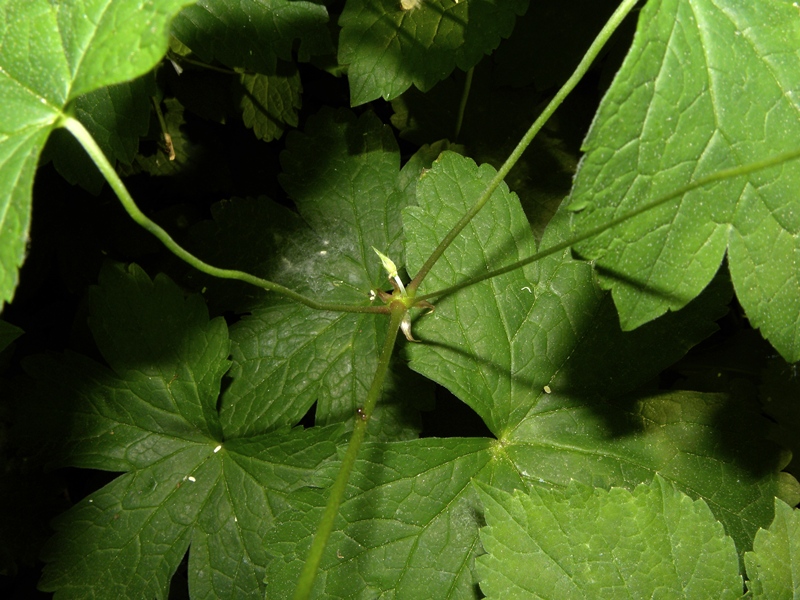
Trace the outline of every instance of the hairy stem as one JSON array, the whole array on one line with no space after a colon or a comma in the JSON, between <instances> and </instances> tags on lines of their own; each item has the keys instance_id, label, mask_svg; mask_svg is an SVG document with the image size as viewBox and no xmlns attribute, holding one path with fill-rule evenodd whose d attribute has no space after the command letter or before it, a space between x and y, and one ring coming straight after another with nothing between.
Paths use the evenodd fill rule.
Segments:
<instances>
[{"instance_id":1,"label":"hairy stem","mask_svg":"<svg viewBox=\"0 0 800 600\"><path fill-rule=\"evenodd\" d=\"M305 600L310 597L317 571L329 538L334 526L350 475L354 467L362 443L365 437L368 423L381 392L401 322L407 310L401 302L392 302L391 307L391 318L388 330L379 359L377 369L363 407L358 412L353 432L336 479L332 485L324 513L315 533L310 549L294 594L294 600Z\"/></svg>"},{"instance_id":2,"label":"hairy stem","mask_svg":"<svg viewBox=\"0 0 800 600\"><path fill-rule=\"evenodd\" d=\"M115 170L90 134L79 121L71 117L65 117L61 125L71 132L85 149L118 197L123 206L133 220L156 237L174 254L198 270L214 277L242 281L268 291L274 292L313 309L341 312L374 313L389 313L387 306L361 306L318 302L286 287L241 271L214 267L196 257L176 243L167 232L143 213L138 207Z\"/></svg>"},{"instance_id":3,"label":"hairy stem","mask_svg":"<svg viewBox=\"0 0 800 600\"><path fill-rule=\"evenodd\" d=\"M494 177L478 200L452 228L426 261L407 287L410 294L414 294L431 269L452 242L488 201L493 193L516 163L546 122L586 73L604 45L622 21L639 0L623 0L596 38L571 76L554 97L542 113L536 120Z\"/></svg>"},{"instance_id":4,"label":"hairy stem","mask_svg":"<svg viewBox=\"0 0 800 600\"><path fill-rule=\"evenodd\" d=\"M536 253L531 256L501 268L493 270L453 286L415 297L417 301L445 296L485 280L510 272L563 250L602 233L618 225L669 202L683 196L687 193L703 186L726 179L742 176L800 158L800 149L776 155L766 159L740 166L718 171L681 187L613 220L588 230L573 238Z\"/></svg>"}]
</instances>

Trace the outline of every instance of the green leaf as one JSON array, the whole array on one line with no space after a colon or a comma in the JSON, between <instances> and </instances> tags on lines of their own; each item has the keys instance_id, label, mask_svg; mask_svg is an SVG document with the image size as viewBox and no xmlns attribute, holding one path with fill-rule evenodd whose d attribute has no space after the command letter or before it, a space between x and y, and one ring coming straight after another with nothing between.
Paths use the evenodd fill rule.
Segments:
<instances>
[{"instance_id":1,"label":"green leaf","mask_svg":"<svg viewBox=\"0 0 800 600\"><path fill-rule=\"evenodd\" d=\"M243 436L259 430L279 429L298 422L317 401L315 423L319 425L345 421L351 424L366 395L377 361L375 352L383 340L385 321L380 316L321 312L301 307L284 305L256 310L232 328L232 383L223 396L220 412L227 428ZM375 422L382 420L379 414Z\"/></svg>"},{"instance_id":2,"label":"green leaf","mask_svg":"<svg viewBox=\"0 0 800 600\"><path fill-rule=\"evenodd\" d=\"M751 406L720 396L685 393L658 395L646 392L632 393L715 329L714 320L724 313L729 296L724 282L718 282L682 311L669 314L633 332L621 332L611 300L594 285L590 264L571 259L568 251L455 292L436 302L435 313L419 318L413 329L422 343L407 346L411 368L443 385L472 407L501 441L509 460L527 480L565 487L573 479L592 485L633 487L659 473L690 495L704 498L743 552L748 550L757 529L772 520L772 499L783 487L778 472L787 462L777 447L766 441L767 423ZM420 290L428 294L534 253L533 237L516 198L501 186L431 271ZM446 152L421 179L417 189L419 206L404 210L409 270L413 272L491 180L494 170ZM553 246L567 237L567 215L562 209L544 234L543 247Z\"/></svg>"},{"instance_id":3,"label":"green leaf","mask_svg":"<svg viewBox=\"0 0 800 600\"><path fill-rule=\"evenodd\" d=\"M302 104L300 96L302 90L299 73L295 66L286 64L281 72L274 75L248 74L242 75L243 96L241 105L243 112L242 116L245 126L252 129L257 137L265 142L278 138L282 135L286 125L294 127L298 124L298 111Z\"/></svg>"},{"instance_id":4,"label":"green leaf","mask_svg":"<svg viewBox=\"0 0 800 600\"><path fill-rule=\"evenodd\" d=\"M43 421L55 430L46 437L59 445L53 453L59 463L124 472L150 464L156 456L163 457L179 451L188 442L207 445L223 438L216 405L222 375L228 370L230 345L224 320L220 318L209 321L205 305L199 295L185 298L177 286L162 274L153 281L135 265L128 270L109 264L101 272L100 285L90 291L91 312L90 323L96 342L111 370L87 358L72 354L60 358L41 356L27 360L26 370L48 384L43 394L49 395L51 389L66 388L69 396L57 401L57 394L46 402L55 404Z\"/></svg>"},{"instance_id":5,"label":"green leaf","mask_svg":"<svg viewBox=\"0 0 800 600\"><path fill-rule=\"evenodd\" d=\"M694 498L704 499L735 542L740 553L749 550L758 528L766 526L773 517L773 497L796 496L797 481L781 471L789 458L775 445L768 441L769 423L752 408L721 395L686 392L674 392L643 398L628 408L606 399L605 405L570 403L539 404L540 413L521 424L516 434L518 441L509 451L512 461L532 480L566 486L571 478L593 486L623 485L630 488L657 473Z\"/></svg>"},{"instance_id":6,"label":"green leaf","mask_svg":"<svg viewBox=\"0 0 800 600\"><path fill-rule=\"evenodd\" d=\"M192 234L199 254L215 265L237 268L274 280L323 301L368 305L372 289L388 287L388 281L373 246L396 258L402 257L400 209L408 202L406 175L399 171L400 154L391 131L369 112L358 119L348 111L324 111L308 121L305 133L293 132L287 139L282 183L297 205L299 215L268 201L235 199L218 205L214 211L215 221L200 225ZM204 280L208 293L221 307L251 312L232 328L233 382L224 395L220 411L227 429L242 434L295 424L317 401L316 424L352 421L365 396L373 375L386 327L386 318L380 315L316 311L243 286ZM393 419L408 420L409 403L396 403ZM390 377L389 389L406 384L406 377ZM380 427L380 415L370 427Z\"/></svg>"},{"instance_id":7,"label":"green leaf","mask_svg":"<svg viewBox=\"0 0 800 600\"><path fill-rule=\"evenodd\" d=\"M419 319L414 331L429 343L409 347L412 368L443 384L473 408L499 438L510 434L537 402L545 399L544 385L559 393L595 393L609 384L613 372L616 396L636 388L717 328L712 322L724 313L728 295L719 286L692 311L663 321L640 337L621 332L615 322L612 305L593 283L590 265L570 259L568 250L526 267L467 288L436 302L436 312ZM449 247L419 290L426 294L535 254L536 247L529 225L515 195L502 185L461 236ZM404 223L408 240L406 255L411 273L418 269L436 245L487 186L496 172L486 164L478 168L471 160L446 152L422 178L417 189L418 206L404 210ZM554 245L566 238L565 216L562 211L551 224L542 246ZM651 345L652 335L670 334L656 349Z\"/></svg>"},{"instance_id":8,"label":"green leaf","mask_svg":"<svg viewBox=\"0 0 800 600\"><path fill-rule=\"evenodd\" d=\"M686 184L724 168L739 166L796 148L800 137L799 105L795 89L800 73L800 26L795 5L779 0L757 3L661 0L649 2L642 12L633 47L600 108L584 147L586 153L573 189L572 203L586 208L576 216L577 232L587 231ZM775 168L705 186L577 246L582 255L596 260L602 285L612 290L624 329L632 329L668 311L682 308L707 285L727 254L734 287L748 318L789 362L800 360L800 284L794 258L800 246L800 208L795 191L800 187L800 163L794 161Z\"/></svg>"},{"instance_id":9,"label":"green leaf","mask_svg":"<svg viewBox=\"0 0 800 600\"><path fill-rule=\"evenodd\" d=\"M388 444L368 444L363 448L320 567L314 597L373 598L391 594L398 598L473 598L475 589L472 561L478 549L479 503L470 481L474 478L511 488L522 483L505 462L494 464L492 448L497 442L478 438L464 439L418 440ZM290 598L324 507L326 495L324 490L302 489L290 496L291 507L277 517L276 526L269 532L266 542L267 550L273 557L267 571L267 599Z\"/></svg>"},{"instance_id":10,"label":"green leaf","mask_svg":"<svg viewBox=\"0 0 800 600\"><path fill-rule=\"evenodd\" d=\"M591 267L563 253L523 269L465 288L438 301L434 313L417 320L415 332L424 342L406 346L412 367L448 387L481 414L500 440L428 439L367 446L357 464L316 582L315 597L374 597L394 592L398 597L475 598L473 563L480 550L477 536L480 514L467 482L473 477L509 492L530 485L565 488L574 480L600 487L623 486L631 489L660 475L694 497L703 499L737 543L740 553L748 549L758 527L772 521L772 498L781 490L782 478L776 473L786 460L765 438L768 423L749 407L720 395L689 393L627 395L713 330L713 323L731 296L723 279L686 309L649 324L647 333L620 331L611 300L592 284ZM533 252L536 247L517 200L502 187L425 279L422 292L450 285ZM406 259L412 272L493 176L493 169L445 152L416 186L419 206L405 209ZM266 541L272 557L267 574L267 598L282 598L291 593L325 504L325 491L305 488L292 494ZM566 214L562 211L545 234L543 245L553 245L568 236ZM728 572L738 578L735 548L728 543Z\"/></svg>"},{"instance_id":11,"label":"green leaf","mask_svg":"<svg viewBox=\"0 0 800 600\"><path fill-rule=\"evenodd\" d=\"M170 578L190 546L190 585L194 598L250 598L262 594L266 558L262 542L274 513L284 510L286 493L330 476L322 464L335 454L334 441L341 437L341 428L315 428L309 431L295 430L236 439L221 430L216 409L222 375L227 368L229 342L224 319L209 320L200 296L184 297L177 286L161 275L152 282L141 270L107 267L91 296L91 326L102 354L111 369L77 356L33 358L25 367L40 382L38 415L50 428L47 438L56 444L52 456L58 464L126 472L61 516L55 524L56 533L42 553L47 565L40 585L43 590L55 591L63 598L166 597Z\"/></svg>"},{"instance_id":12,"label":"green leaf","mask_svg":"<svg viewBox=\"0 0 800 600\"><path fill-rule=\"evenodd\" d=\"M190 586L193 598L250 598L263 594L264 565L267 559L261 542L270 527L272 512L282 509L285 492L313 480L315 472L335 448L329 441L339 436L337 429L317 429L228 441L221 447L208 443L187 443L171 454L116 479L60 517L54 525L57 532L42 553L48 563L39 588L57 592L64 598L166 597L169 581L190 544Z\"/></svg>"},{"instance_id":13,"label":"green leaf","mask_svg":"<svg viewBox=\"0 0 800 600\"><path fill-rule=\"evenodd\" d=\"M465 71L477 64L481 57L495 49L502 38L510 36L516 18L527 10L528 0L471 0L464 2L449 0L421 0L416 8L404 10L400 0L348 0L340 18L339 63L348 65L351 97L351 105L355 106L382 97L389 100L398 96L412 85L423 91L429 90L436 83L445 78L457 67Z\"/></svg>"},{"instance_id":14,"label":"green leaf","mask_svg":"<svg viewBox=\"0 0 800 600\"><path fill-rule=\"evenodd\" d=\"M633 481L653 478L644 473L636 474L638 458L628 459L632 451L644 454L649 447L654 455L663 451L662 473L669 479L693 467L703 469L690 484L703 484L705 491L716 485L716 489L705 497L718 504L728 502L724 497L737 485L748 490L739 512L762 523L769 522L772 513L761 515L762 494L772 503L769 489L751 488L746 471L719 454L707 460L693 456L699 445L715 442L707 434L720 407L703 412L702 405L691 401L692 395L675 395L643 402L642 419L648 421L672 410L671 422L658 422L637 440L615 432L614 423L592 422L588 409L584 415L573 412L567 417L587 422L583 438L606 439L605 448L587 448L571 456L566 436L554 444L548 457L548 439L529 438L526 442L479 439L428 439L366 446L357 464L321 566L315 597L371 598L392 591L400 597L474 598L473 560L482 552L477 536L482 517L468 482L475 478L509 492L529 485L554 487L538 475L559 472L560 486L569 487L572 475L589 483L608 486L609 462ZM282 598L290 595L325 505L326 489L302 489L288 496L289 509L279 515L265 542L272 558L267 571L267 598ZM727 571L738 577L735 549L728 539ZM709 484L704 481L710 471L722 464L723 476ZM585 452L585 462L597 471L596 479L574 459ZM544 450L528 462L523 458L528 445ZM680 540L691 551L698 549L691 536ZM745 439L742 443L751 451L755 446ZM700 401L714 399L695 394ZM546 464L537 465L536 459L541 457Z\"/></svg>"},{"instance_id":15,"label":"green leaf","mask_svg":"<svg viewBox=\"0 0 800 600\"><path fill-rule=\"evenodd\" d=\"M119 268L108 266L101 272L99 285L89 291L93 312L90 323L97 344L105 359L118 375L129 382L140 380L166 382L170 398L162 408L181 415L186 421L209 437L219 440L221 433L216 412L216 398L222 377L229 367L228 357L227 326L221 317L209 322L207 310L201 296L184 297L176 285L161 274L152 283L142 271L132 267L129 275ZM158 336L153 335L153 328L157 328Z\"/></svg>"},{"instance_id":16,"label":"green leaf","mask_svg":"<svg viewBox=\"0 0 800 600\"><path fill-rule=\"evenodd\" d=\"M769 529L760 531L756 534L753 551L745 554L745 562L748 579L747 586L753 598L775 599L796 598L800 592L800 517L797 509L793 509L783 502L775 499L775 519Z\"/></svg>"},{"instance_id":17,"label":"green leaf","mask_svg":"<svg viewBox=\"0 0 800 600\"><path fill-rule=\"evenodd\" d=\"M294 41L300 39L299 54L300 60L308 60L312 55L331 53L332 49L326 26L328 19L327 9L321 4L309 1L277 0L256 0L249 2L240 2L233 0L201 0L181 12L171 25L173 34L207 62L217 60L233 68L240 67L253 71L270 74L275 72L277 58L291 60Z\"/></svg>"},{"instance_id":18,"label":"green leaf","mask_svg":"<svg viewBox=\"0 0 800 600\"><path fill-rule=\"evenodd\" d=\"M136 77L151 69L164 54L167 44L166 28L172 16L190 0L155 0L144 5L138 0L72 0L55 3L45 0L1 0L0 5L0 35L3 51L0 55L0 105L4 106L0 120L0 304L10 300L17 284L17 272L24 259L30 216L30 202L33 177L39 156L46 140L68 103L86 93Z\"/></svg>"},{"instance_id":19,"label":"green leaf","mask_svg":"<svg viewBox=\"0 0 800 600\"><path fill-rule=\"evenodd\" d=\"M477 559L481 588L488 598L645 598L658 597L681 598L740 598L742 586L734 544L702 501L693 501L657 476L650 485L640 485L631 492L617 487L608 491L572 484L563 493L534 487L529 494L518 491L512 494L478 483L487 525L481 531L481 541L487 553Z\"/></svg>"}]
</instances>

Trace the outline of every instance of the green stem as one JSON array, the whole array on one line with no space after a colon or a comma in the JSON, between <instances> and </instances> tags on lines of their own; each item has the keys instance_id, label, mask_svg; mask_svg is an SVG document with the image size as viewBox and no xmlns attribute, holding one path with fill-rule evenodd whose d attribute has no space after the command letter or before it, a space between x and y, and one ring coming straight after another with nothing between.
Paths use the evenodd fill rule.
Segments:
<instances>
[{"instance_id":1,"label":"green stem","mask_svg":"<svg viewBox=\"0 0 800 600\"><path fill-rule=\"evenodd\" d=\"M318 302L281 285L241 271L215 267L204 262L178 245L167 232L141 212L111 164L90 134L79 121L71 117L64 117L60 125L69 130L82 145L106 179L133 220L156 237L174 254L198 270L214 277L243 281L265 290L277 293L313 309L343 312L370 313L389 313L387 306L361 306Z\"/></svg>"},{"instance_id":2,"label":"green stem","mask_svg":"<svg viewBox=\"0 0 800 600\"><path fill-rule=\"evenodd\" d=\"M457 142L462 126L467 103L471 87L474 71L474 66L467 71L461 99L460 101L454 134L453 142Z\"/></svg>"},{"instance_id":3,"label":"green stem","mask_svg":"<svg viewBox=\"0 0 800 600\"><path fill-rule=\"evenodd\" d=\"M365 437L368 423L381 392L401 322L407 309L401 302L392 302L391 307L391 319L376 371L364 405L357 415L353 432L336 479L332 485L324 513L315 534L293 597L296 600L305 600L310 597L317 571L341 505L351 473L355 465L360 447Z\"/></svg>"},{"instance_id":4,"label":"green stem","mask_svg":"<svg viewBox=\"0 0 800 600\"><path fill-rule=\"evenodd\" d=\"M237 75L238 73L234 70L222 67L218 67L213 65L192 59L191 58L170 53L170 60L189 64L213 71L228 75Z\"/></svg>"},{"instance_id":5,"label":"green stem","mask_svg":"<svg viewBox=\"0 0 800 600\"><path fill-rule=\"evenodd\" d=\"M156 97L150 97L161 129L169 160L174 162L176 156L172 139L170 134L158 100Z\"/></svg>"},{"instance_id":6,"label":"green stem","mask_svg":"<svg viewBox=\"0 0 800 600\"><path fill-rule=\"evenodd\" d=\"M596 38L571 76L536 120L494 177L478 200L461 219L457 222L430 256L407 287L410 294L414 294L431 269L452 242L488 201L493 193L516 163L542 127L588 70L602 48L622 21L639 0L623 0Z\"/></svg>"},{"instance_id":7,"label":"green stem","mask_svg":"<svg viewBox=\"0 0 800 600\"><path fill-rule=\"evenodd\" d=\"M779 165L788 161L800 158L800 149L776 155L772 157L745 165L722 170L699 179L683 186L605 224L592 228L573 238L536 253L531 256L501 268L483 274L453 286L415 297L417 301L448 295L480 282L512 271L573 246L608 230L637 216L654 209L689 192L706 185L722 180L741 176Z\"/></svg>"}]
</instances>

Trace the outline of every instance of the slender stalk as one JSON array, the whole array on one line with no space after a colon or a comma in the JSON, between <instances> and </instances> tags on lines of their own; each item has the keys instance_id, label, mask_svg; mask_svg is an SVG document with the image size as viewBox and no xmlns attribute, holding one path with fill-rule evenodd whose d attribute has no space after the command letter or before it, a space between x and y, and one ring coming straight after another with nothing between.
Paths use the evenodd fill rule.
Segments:
<instances>
[{"instance_id":1,"label":"slender stalk","mask_svg":"<svg viewBox=\"0 0 800 600\"><path fill-rule=\"evenodd\" d=\"M478 200L455 225L433 252L407 287L410 294L414 294L431 269L452 242L488 201L493 193L516 163L549 118L586 73L599 52L622 21L639 0L623 0L596 38L571 76L554 97L542 113L536 120L494 177Z\"/></svg>"},{"instance_id":2,"label":"slender stalk","mask_svg":"<svg viewBox=\"0 0 800 600\"><path fill-rule=\"evenodd\" d=\"M401 322L407 309L401 302L392 302L391 307L391 318L386 338L379 359L377 368L363 408L358 413L351 438L335 481L332 485L324 513L315 533L311 546L294 594L294 600L305 600L310 597L317 571L341 505L350 475L354 467L360 447L365 437L367 426L381 392Z\"/></svg>"},{"instance_id":3,"label":"slender stalk","mask_svg":"<svg viewBox=\"0 0 800 600\"><path fill-rule=\"evenodd\" d=\"M460 101L455 128L453 141L457 143L462 126L473 78L474 72L474 66L467 71L464 87Z\"/></svg>"},{"instance_id":4,"label":"slender stalk","mask_svg":"<svg viewBox=\"0 0 800 600\"><path fill-rule=\"evenodd\" d=\"M716 172L685 185L609 222L593 228L573 238L536 253L531 256L501 268L480 275L453 286L415 297L417 301L448 295L482 281L510 272L563 250L604 232L618 225L656 208L689 192L706 185L719 181L748 174L800 158L800 148L745 165L722 170Z\"/></svg>"},{"instance_id":5,"label":"slender stalk","mask_svg":"<svg viewBox=\"0 0 800 600\"><path fill-rule=\"evenodd\" d=\"M160 104L156 97L151 97L151 100L160 125L165 145L167 149L169 161L174 161L176 157L173 143L165 119L161 110Z\"/></svg>"},{"instance_id":6,"label":"slender stalk","mask_svg":"<svg viewBox=\"0 0 800 600\"><path fill-rule=\"evenodd\" d=\"M180 56L170 53L169 59L177 62L181 62L194 65L205 69L229 75L234 75L239 74L234 70L222 67L218 67L210 64L195 60L185 56Z\"/></svg>"},{"instance_id":7,"label":"slender stalk","mask_svg":"<svg viewBox=\"0 0 800 600\"><path fill-rule=\"evenodd\" d=\"M318 302L284 286L241 271L215 267L199 259L177 244L166 231L146 216L138 207L111 164L90 134L79 121L71 117L65 117L60 124L70 131L82 145L117 195L124 208L132 218L136 222L162 242L171 252L198 270L214 277L243 281L265 290L277 293L313 309L343 312L372 313L389 313L387 306L361 306Z\"/></svg>"}]
</instances>

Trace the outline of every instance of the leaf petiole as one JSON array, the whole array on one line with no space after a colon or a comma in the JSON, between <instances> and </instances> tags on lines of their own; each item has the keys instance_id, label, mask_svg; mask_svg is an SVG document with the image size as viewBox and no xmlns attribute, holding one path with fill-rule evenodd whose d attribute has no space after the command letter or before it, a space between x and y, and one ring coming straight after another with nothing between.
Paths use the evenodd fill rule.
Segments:
<instances>
[{"instance_id":1,"label":"leaf petiole","mask_svg":"<svg viewBox=\"0 0 800 600\"><path fill-rule=\"evenodd\" d=\"M366 435L367 426L381 392L388 369L398 332L407 310L403 302L395 301L390 304L391 319L375 373L363 407L358 409L353 432L336 478L330 489L330 493L322 518L316 531L293 597L296 600L304 600L310 597L316 574L342 502L350 475L354 467L362 443Z\"/></svg>"},{"instance_id":2,"label":"leaf petiole","mask_svg":"<svg viewBox=\"0 0 800 600\"><path fill-rule=\"evenodd\" d=\"M461 99L459 105L457 118L452 141L457 142L461 131L462 126L473 78L474 72L474 67L467 71Z\"/></svg>"},{"instance_id":3,"label":"leaf petiole","mask_svg":"<svg viewBox=\"0 0 800 600\"><path fill-rule=\"evenodd\" d=\"M150 97L163 135L163 139L167 152L169 161L175 161L176 155L171 135L169 131L158 100L156 97Z\"/></svg>"},{"instance_id":4,"label":"leaf petiole","mask_svg":"<svg viewBox=\"0 0 800 600\"><path fill-rule=\"evenodd\" d=\"M485 280L493 278L515 270L573 246L579 243L602 233L616 226L678 198L700 187L719 181L748 174L779 165L786 162L800 158L800 148L748 164L718 171L681 187L650 202L624 215L589 230L577 236L534 254L526 258L501 268L493 270L450 287L417 296L417 302L445 296ZM572 207L572 210L580 210L582 207Z\"/></svg>"},{"instance_id":5,"label":"leaf petiole","mask_svg":"<svg viewBox=\"0 0 800 600\"><path fill-rule=\"evenodd\" d=\"M84 148L107 181L132 219L157 238L174 254L198 270L214 277L242 281L268 291L274 292L313 309L340 312L388 314L390 311L388 306L363 306L318 302L284 286L241 271L216 267L208 264L181 247L165 230L145 215L138 207L114 168L91 135L77 119L65 115L58 125L69 130Z\"/></svg>"},{"instance_id":6,"label":"leaf petiole","mask_svg":"<svg viewBox=\"0 0 800 600\"><path fill-rule=\"evenodd\" d=\"M550 117L582 78L613 33L639 0L623 0L619 6L606 23L589 48L574 72L535 121L476 202L452 228L425 262L408 286L409 293L413 295L434 265L453 241L489 200L494 192L510 171Z\"/></svg>"}]
</instances>

